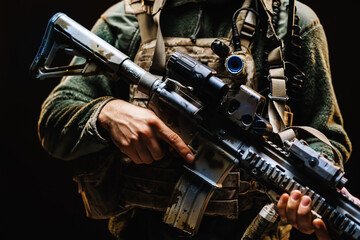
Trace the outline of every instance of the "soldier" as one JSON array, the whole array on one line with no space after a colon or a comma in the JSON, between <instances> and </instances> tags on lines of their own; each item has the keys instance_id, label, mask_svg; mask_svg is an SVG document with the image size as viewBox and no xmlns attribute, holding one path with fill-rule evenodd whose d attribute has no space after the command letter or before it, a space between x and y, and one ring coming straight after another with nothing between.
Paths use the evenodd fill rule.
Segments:
<instances>
[{"instance_id":1,"label":"soldier","mask_svg":"<svg viewBox=\"0 0 360 240\"><path fill-rule=\"evenodd\" d=\"M118 239L153 239L178 239L184 234L166 225L161 220L175 184L181 173L184 160L190 163L194 161L194 156L184 141L151 111L145 108L148 100L135 86L120 82L113 82L103 76L85 77L65 77L44 102L39 121L39 137L44 148L54 157L73 161L77 170L75 174L88 216L95 218L109 218L109 229ZM275 83L269 83L275 66L270 66L272 51L267 34L273 28L273 34L280 39L287 39L288 0L252 0L239 1L231 0L181 0L155 1L125 0L114 5L105 12L93 27L93 32L128 55L143 68L157 74L165 74L164 63L174 51L184 52L215 69L220 77L233 89L245 84L275 99ZM301 45L293 55L287 55L294 46L285 45L285 56L294 61L306 77L306 82L289 76L289 104L295 114L294 124L315 127L329 137L341 159L338 163L342 166L351 153L351 144L343 127L343 123L331 82L327 45L324 31L315 13L305 5L297 2L296 7L298 35ZM240 169L234 169L231 173L233 179L226 190L220 189L210 201L217 204L214 211L207 211L195 239L231 239L240 238L247 227L259 210L269 199L253 180ZM265 239L288 239L291 227L288 223L307 234L315 232L319 239L330 239L323 221L319 219L312 221L310 211L311 199L294 190L290 195L285 194L279 199L278 210L282 219L274 228L267 231ZM247 59L245 78L238 78L227 71L219 55L213 52L210 45L218 38L233 48L237 48L233 29L234 21L240 33L241 46ZM289 106L270 101L267 115L275 131L279 132L293 122ZM311 146L334 160L332 150L316 138L303 135ZM249 24L246 19L247 13L252 12L256 18L255 25ZM246 32L253 27L250 38L246 38ZM81 59L74 59L73 63L79 63ZM279 113L276 106L282 106Z\"/></svg>"}]
</instances>

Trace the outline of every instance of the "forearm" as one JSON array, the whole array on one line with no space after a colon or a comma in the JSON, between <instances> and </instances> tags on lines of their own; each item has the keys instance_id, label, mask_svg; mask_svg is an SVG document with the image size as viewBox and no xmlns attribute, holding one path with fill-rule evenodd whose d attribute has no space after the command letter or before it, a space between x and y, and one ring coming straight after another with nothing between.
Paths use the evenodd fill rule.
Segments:
<instances>
[{"instance_id":1,"label":"forearm","mask_svg":"<svg viewBox=\"0 0 360 240\"><path fill-rule=\"evenodd\" d=\"M55 157L62 159L73 159L83 155L98 151L104 148L108 145L108 141L99 134L97 129L96 122L98 113L106 102L113 98L110 93L106 93L105 89L110 89L104 77L100 78L96 77L87 78L75 77L70 77L65 80L57 87L54 90L45 101L42 107L38 127L40 140L45 150ZM93 81L92 85L85 84L86 81Z\"/></svg>"}]
</instances>

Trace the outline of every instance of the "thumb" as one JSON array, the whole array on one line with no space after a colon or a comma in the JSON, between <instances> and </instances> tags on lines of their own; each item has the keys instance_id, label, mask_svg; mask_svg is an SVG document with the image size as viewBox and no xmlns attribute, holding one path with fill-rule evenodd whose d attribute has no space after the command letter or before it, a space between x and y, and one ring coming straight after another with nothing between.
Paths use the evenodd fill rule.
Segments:
<instances>
[{"instance_id":1,"label":"thumb","mask_svg":"<svg viewBox=\"0 0 360 240\"><path fill-rule=\"evenodd\" d=\"M320 219L318 218L313 220L313 225L315 229L315 233L317 237L318 240L331 240L331 238L327 230L325 223Z\"/></svg>"}]
</instances>

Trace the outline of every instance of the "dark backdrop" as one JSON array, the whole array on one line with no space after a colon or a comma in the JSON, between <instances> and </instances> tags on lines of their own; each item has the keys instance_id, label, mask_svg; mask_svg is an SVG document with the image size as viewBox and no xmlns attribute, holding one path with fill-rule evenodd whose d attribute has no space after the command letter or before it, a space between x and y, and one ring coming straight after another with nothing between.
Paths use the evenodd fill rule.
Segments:
<instances>
[{"instance_id":1,"label":"dark backdrop","mask_svg":"<svg viewBox=\"0 0 360 240\"><path fill-rule=\"evenodd\" d=\"M1 205L0 212L0 239L22 239L31 237L38 239L112 239L106 228L106 221L86 219L82 203L76 185L73 181L70 173L63 162L51 158L42 149L38 140L36 127L41 103L58 81L49 80L45 81L36 81L28 77L27 71L37 51L49 19L57 12L64 12L84 26L90 28L102 12L108 7L116 2L111 0L93 1L77 0L48 1L42 0L13 0L1 5L0 47L1 61L1 103L0 108L1 116L0 135L1 133L0 190ZM359 68L358 27L359 21L355 6L339 4L333 5L333 1L305 1L317 12L325 28L328 37L334 86L345 122L345 127L352 141L354 149L350 162L346 166L347 175L350 183L347 188L360 197L360 190L357 184L360 179L358 172L359 167L360 143L359 137L358 111L360 102L358 98L359 93L358 72Z\"/></svg>"}]
</instances>

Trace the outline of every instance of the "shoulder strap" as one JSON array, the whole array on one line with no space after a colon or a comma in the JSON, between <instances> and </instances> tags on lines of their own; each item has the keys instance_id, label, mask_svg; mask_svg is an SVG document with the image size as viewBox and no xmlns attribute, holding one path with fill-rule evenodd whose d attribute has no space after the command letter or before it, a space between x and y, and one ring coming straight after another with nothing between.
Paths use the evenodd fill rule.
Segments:
<instances>
[{"instance_id":1,"label":"shoulder strap","mask_svg":"<svg viewBox=\"0 0 360 240\"><path fill-rule=\"evenodd\" d=\"M330 141L323 133L316 129L312 127L306 126L292 126L284 129L280 132L277 134L283 144L286 140L290 141L296 137L295 129L296 131L300 130L305 132L316 138L320 141L324 143L332 149L334 160L337 163L342 164L341 159L342 159L340 154L336 148L332 145Z\"/></svg>"},{"instance_id":2,"label":"shoulder strap","mask_svg":"<svg viewBox=\"0 0 360 240\"><path fill-rule=\"evenodd\" d=\"M165 75L166 73L166 61L165 46L163 37L160 25L160 20L161 12L165 4L166 0L155 0L153 8L153 16L154 24L155 22L157 28L156 39L156 43L155 48L152 65L150 68L150 72L160 75Z\"/></svg>"},{"instance_id":3,"label":"shoulder strap","mask_svg":"<svg viewBox=\"0 0 360 240\"><path fill-rule=\"evenodd\" d=\"M272 126L273 126L274 132L278 132L288 126L292 124L292 116L288 110L286 103L288 99L286 92L286 82L285 69L282 54L282 49L281 45L271 50L268 56L268 62L269 72L268 79L270 83L270 92L268 96L269 101L268 108L269 120Z\"/></svg>"},{"instance_id":4,"label":"shoulder strap","mask_svg":"<svg viewBox=\"0 0 360 240\"><path fill-rule=\"evenodd\" d=\"M132 14L137 16L140 34L142 43L146 43L151 41L152 40L156 39L156 32L157 28L155 24L152 16L152 12L154 1L146 1L146 5L144 0L124 0L125 10L126 14Z\"/></svg>"},{"instance_id":5,"label":"shoulder strap","mask_svg":"<svg viewBox=\"0 0 360 240\"><path fill-rule=\"evenodd\" d=\"M253 37L255 32L256 24L257 19L255 14L247 9L251 6L252 0L244 0L243 5L242 3L241 9L242 11L238 12L238 14L236 18L236 26L239 33L240 37L241 46L243 46L249 49L252 42L253 41L251 41ZM233 35L233 31L232 29L229 33L228 38L232 39Z\"/></svg>"},{"instance_id":6,"label":"shoulder strap","mask_svg":"<svg viewBox=\"0 0 360 240\"><path fill-rule=\"evenodd\" d=\"M269 70L268 79L270 83L270 89L268 109L269 119L275 133L279 132L283 129L292 124L292 114L289 110L289 108L286 104L286 100L288 99L286 92L286 85L285 68L282 53L282 42L277 36L272 24L272 17L273 11L272 4L273 0L260 0L262 6L267 16L268 24L267 38L270 40L272 48L268 55L268 59L267 59ZM241 45L250 48L251 46L252 38L255 31L256 23L256 15L248 10L239 12L236 21L240 33ZM252 0L245 0L241 9L245 10L245 9L250 7ZM229 37L231 38L232 34L230 33Z\"/></svg>"},{"instance_id":7,"label":"shoulder strap","mask_svg":"<svg viewBox=\"0 0 360 240\"><path fill-rule=\"evenodd\" d=\"M273 11L273 0L262 0L263 8L264 6L265 10L271 14L275 13Z\"/></svg>"},{"instance_id":8,"label":"shoulder strap","mask_svg":"<svg viewBox=\"0 0 360 240\"><path fill-rule=\"evenodd\" d=\"M165 50L165 46L160 26L160 20L161 12L165 4L166 0L125 0L125 9L127 13L136 15L138 20L140 34L142 43L146 43L151 41L156 40L155 51L153 57L152 65L150 68L150 72L161 75L165 74L166 59Z\"/></svg>"},{"instance_id":9,"label":"shoulder strap","mask_svg":"<svg viewBox=\"0 0 360 240\"><path fill-rule=\"evenodd\" d=\"M272 24L272 15L273 11L272 6L272 0L260 0L261 3L266 12L268 24L268 28L266 36L269 40L272 47L268 55L268 62L269 72L268 79L270 83L270 89L268 109L269 119L270 122L273 127L275 133L279 132L285 128L292 125L293 116L289 108L286 104L288 97L286 93L286 83L287 79L285 75L285 67L282 54L282 41L278 37L274 28Z\"/></svg>"}]
</instances>

